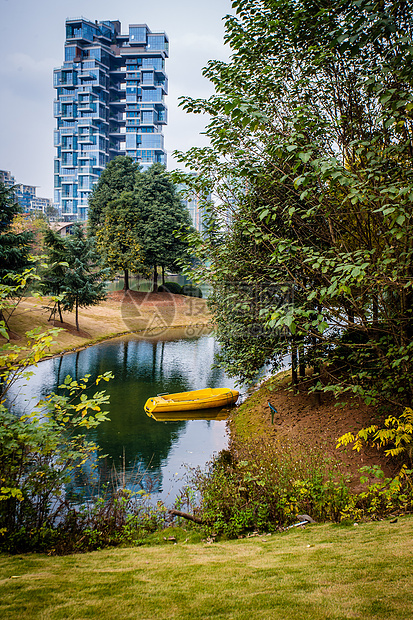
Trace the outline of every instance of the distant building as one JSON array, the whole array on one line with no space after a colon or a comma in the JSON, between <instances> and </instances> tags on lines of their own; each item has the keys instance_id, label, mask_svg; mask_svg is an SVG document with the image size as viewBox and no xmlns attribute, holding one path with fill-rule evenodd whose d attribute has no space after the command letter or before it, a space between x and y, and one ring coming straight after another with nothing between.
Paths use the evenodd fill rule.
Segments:
<instances>
[{"instance_id":1,"label":"distant building","mask_svg":"<svg viewBox=\"0 0 413 620\"><path fill-rule=\"evenodd\" d=\"M41 212L45 214L52 210L53 204L51 200L47 198L36 197L36 186L25 185L20 183L16 183L15 177L8 171L0 170L0 182L4 183L7 188L14 187L14 194L17 201L25 213Z\"/></svg>"},{"instance_id":2,"label":"distant building","mask_svg":"<svg viewBox=\"0 0 413 620\"><path fill-rule=\"evenodd\" d=\"M72 234L72 231L74 224L73 222L55 222L51 224L51 228L54 232L59 234L59 235L64 237L65 236Z\"/></svg>"},{"instance_id":3,"label":"distant building","mask_svg":"<svg viewBox=\"0 0 413 620\"><path fill-rule=\"evenodd\" d=\"M202 234L205 230L207 225L206 218L206 213L203 204L205 200L201 200L201 196L195 192L189 193L189 195L185 185L181 184L177 188L181 198L181 200L188 210L192 221L192 224L197 231Z\"/></svg>"},{"instance_id":4,"label":"distant building","mask_svg":"<svg viewBox=\"0 0 413 620\"><path fill-rule=\"evenodd\" d=\"M110 160L119 155L127 155L146 168L156 161L166 165L166 155L162 130L167 121L167 111L164 100L168 89L165 62L169 52L169 42L165 33L152 33L146 24L130 24L127 34L121 34L121 25L119 21L92 22L83 18L66 19L65 59L62 66L54 70L54 85L57 95L54 104L54 114L57 124L54 141L57 151L55 161L54 201L61 211L61 218L65 221L87 220L88 198L100 175Z\"/></svg>"},{"instance_id":5,"label":"distant building","mask_svg":"<svg viewBox=\"0 0 413 620\"><path fill-rule=\"evenodd\" d=\"M0 182L4 184L7 188L9 188L15 185L16 185L15 177L12 175L10 171L0 170Z\"/></svg>"}]
</instances>

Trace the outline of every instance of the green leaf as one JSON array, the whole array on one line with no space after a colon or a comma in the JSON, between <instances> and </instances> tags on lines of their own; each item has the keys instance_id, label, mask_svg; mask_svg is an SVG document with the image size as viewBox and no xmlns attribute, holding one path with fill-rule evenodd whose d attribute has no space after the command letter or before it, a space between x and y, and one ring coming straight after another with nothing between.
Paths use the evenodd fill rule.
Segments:
<instances>
[{"instance_id":1,"label":"green leaf","mask_svg":"<svg viewBox=\"0 0 413 620\"><path fill-rule=\"evenodd\" d=\"M309 152L302 153L304 152L300 153L298 155L302 162L307 163L311 158L312 154L313 153Z\"/></svg>"}]
</instances>

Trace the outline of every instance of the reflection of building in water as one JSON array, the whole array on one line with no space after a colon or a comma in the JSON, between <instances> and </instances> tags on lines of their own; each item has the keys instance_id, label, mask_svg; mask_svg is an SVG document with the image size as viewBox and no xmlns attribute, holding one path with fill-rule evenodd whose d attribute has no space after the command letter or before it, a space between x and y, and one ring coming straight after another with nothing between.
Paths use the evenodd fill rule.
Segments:
<instances>
[{"instance_id":1,"label":"reflection of building in water","mask_svg":"<svg viewBox=\"0 0 413 620\"><path fill-rule=\"evenodd\" d=\"M90 460L83 463L71 471L70 478L65 487L66 497L78 504L82 504L96 497L103 497L108 500L114 497L118 497L126 489L137 495L140 501L145 502L144 496L139 492L157 494L162 491L162 477L159 464L153 467L147 466L138 459L133 463L121 460L115 463L109 455L103 456L95 450L91 455Z\"/></svg>"},{"instance_id":2,"label":"reflection of building in water","mask_svg":"<svg viewBox=\"0 0 413 620\"><path fill-rule=\"evenodd\" d=\"M158 422L145 415L144 404L149 396L164 392L175 392L199 389L203 387L232 387L233 382L224 377L222 369L213 368L216 345L212 335L193 339L176 335L173 341L149 341L133 336L108 341L80 351L40 362L29 379L10 387L7 404L14 403L13 411L30 413L38 400L53 392L58 392L67 375L79 380L87 374L91 375L90 384L97 375L112 371L114 377L111 381L91 386L89 393L104 389L110 398L108 406L103 408L111 419L91 431L89 438L100 447L100 454L109 455L106 463L94 456L94 464L98 465L96 472L102 482L110 480L113 464L124 478L128 488L134 491L152 491L154 500L163 499L181 488L178 473L183 463L203 467L213 454L227 445L224 421L186 421ZM78 471L68 491L87 498L86 477Z\"/></svg>"}]
</instances>

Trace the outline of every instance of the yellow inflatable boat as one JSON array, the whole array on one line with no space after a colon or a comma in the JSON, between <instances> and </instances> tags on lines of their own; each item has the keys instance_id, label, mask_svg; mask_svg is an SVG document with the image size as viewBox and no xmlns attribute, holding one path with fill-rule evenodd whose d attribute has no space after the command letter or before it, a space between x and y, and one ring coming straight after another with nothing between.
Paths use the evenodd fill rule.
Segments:
<instances>
[{"instance_id":1,"label":"yellow inflatable boat","mask_svg":"<svg viewBox=\"0 0 413 620\"><path fill-rule=\"evenodd\" d=\"M239 392L228 388L206 388L206 389L170 394L163 394L148 399L145 404L144 408L147 414L156 413L205 409L229 406L235 404L239 396Z\"/></svg>"}]
</instances>

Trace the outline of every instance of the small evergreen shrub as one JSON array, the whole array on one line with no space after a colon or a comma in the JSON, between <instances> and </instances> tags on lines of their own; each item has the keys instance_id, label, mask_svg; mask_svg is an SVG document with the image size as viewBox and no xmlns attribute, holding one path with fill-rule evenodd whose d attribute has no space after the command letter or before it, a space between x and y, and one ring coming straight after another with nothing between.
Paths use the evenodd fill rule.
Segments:
<instances>
[{"instance_id":1,"label":"small evergreen shrub","mask_svg":"<svg viewBox=\"0 0 413 620\"><path fill-rule=\"evenodd\" d=\"M183 294L182 287L179 283L171 281L172 282L165 282L165 284L158 287L158 292L168 292L172 294Z\"/></svg>"},{"instance_id":2,"label":"small evergreen shrub","mask_svg":"<svg viewBox=\"0 0 413 620\"><path fill-rule=\"evenodd\" d=\"M202 298L202 292L200 288L192 285L184 285L182 288L182 294L188 296L200 298Z\"/></svg>"}]
</instances>

